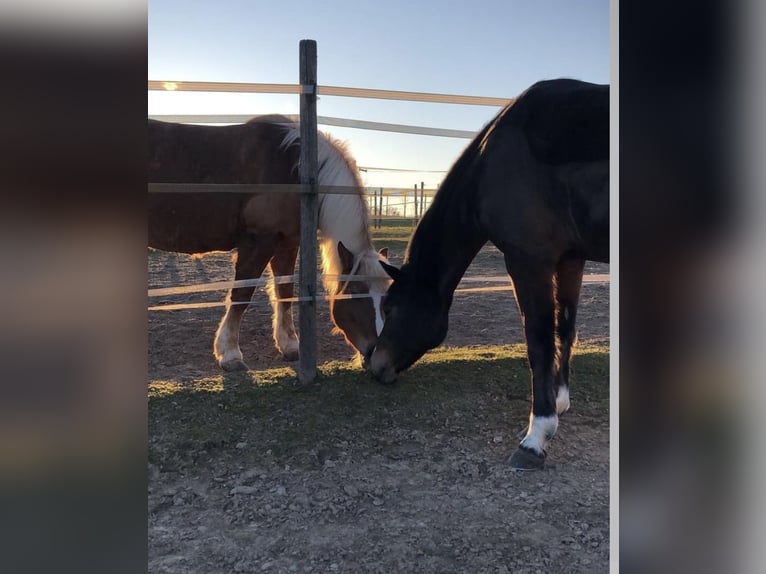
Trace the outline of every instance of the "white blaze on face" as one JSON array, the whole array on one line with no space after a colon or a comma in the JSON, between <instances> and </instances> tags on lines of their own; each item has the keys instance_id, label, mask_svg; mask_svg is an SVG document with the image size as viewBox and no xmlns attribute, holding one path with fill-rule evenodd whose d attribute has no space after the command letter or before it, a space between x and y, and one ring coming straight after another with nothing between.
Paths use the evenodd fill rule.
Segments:
<instances>
[{"instance_id":1,"label":"white blaze on face","mask_svg":"<svg viewBox=\"0 0 766 574\"><path fill-rule=\"evenodd\" d=\"M384 322L382 314L381 305L382 295L379 293L372 293L371 296L375 315L376 329L377 334L379 337L382 331Z\"/></svg>"}]
</instances>

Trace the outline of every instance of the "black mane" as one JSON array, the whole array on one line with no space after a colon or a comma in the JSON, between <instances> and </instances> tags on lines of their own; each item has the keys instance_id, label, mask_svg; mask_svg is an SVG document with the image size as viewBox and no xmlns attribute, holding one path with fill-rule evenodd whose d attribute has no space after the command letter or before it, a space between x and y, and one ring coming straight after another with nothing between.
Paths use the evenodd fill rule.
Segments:
<instances>
[{"instance_id":1,"label":"black mane","mask_svg":"<svg viewBox=\"0 0 766 574\"><path fill-rule=\"evenodd\" d=\"M475 186L474 168L480 156L480 144L486 135L494 126L495 119L484 127L481 131L469 144L452 166L417 227L408 245L404 260L404 269L412 268L417 271L416 282L427 283L438 275L438 259L434 255L449 244L443 234L433 232L441 228L460 233L461 241L468 241L470 234L481 235L474 198ZM486 238L482 238L478 249L486 242Z\"/></svg>"}]
</instances>

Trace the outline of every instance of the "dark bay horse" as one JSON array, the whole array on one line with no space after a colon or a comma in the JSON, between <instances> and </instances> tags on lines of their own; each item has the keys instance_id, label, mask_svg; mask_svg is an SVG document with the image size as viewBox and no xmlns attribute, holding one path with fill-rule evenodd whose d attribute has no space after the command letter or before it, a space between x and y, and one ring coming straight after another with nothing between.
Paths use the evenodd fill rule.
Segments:
<instances>
[{"instance_id":1,"label":"dark bay horse","mask_svg":"<svg viewBox=\"0 0 766 574\"><path fill-rule=\"evenodd\" d=\"M569 361L575 334L575 321L585 260L609 262L609 86L562 79L537 82L497 115L468 146L451 169L409 242L405 263L400 269L384 264L394 281L383 304L385 324L370 362L370 371L383 382L394 382L397 373L409 367L428 350L439 345L446 336L453 293L467 267L487 240L502 250L524 326L532 382L533 400L527 432L509 463L518 469L542 468L545 458L545 447L558 428L558 415L569 409Z\"/></svg>"},{"instance_id":2,"label":"dark bay horse","mask_svg":"<svg viewBox=\"0 0 766 574\"><path fill-rule=\"evenodd\" d=\"M267 190L262 193L192 192L149 193L148 202L148 246L161 250L194 254L236 249L235 280L258 278L269 265L272 276L293 275L300 239L299 194ZM369 231L367 207L356 165L341 143L319 132L319 185L346 186L348 193L319 193L318 213L325 291L329 293L332 319L349 344L367 359L371 353L382 325L380 301L391 280L377 262L385 260L385 251L374 251ZM176 124L148 120L148 181L155 183L298 184L299 126L283 116L261 116L241 125L211 127ZM255 287L233 288L227 298L227 309L215 336L214 355L225 370L247 369L239 345L240 324ZM276 347L287 360L295 360L298 355L298 341L289 300L294 294L293 283L281 283L269 290L273 308L273 331ZM354 281L338 281L337 275L360 275L370 279Z\"/></svg>"}]
</instances>

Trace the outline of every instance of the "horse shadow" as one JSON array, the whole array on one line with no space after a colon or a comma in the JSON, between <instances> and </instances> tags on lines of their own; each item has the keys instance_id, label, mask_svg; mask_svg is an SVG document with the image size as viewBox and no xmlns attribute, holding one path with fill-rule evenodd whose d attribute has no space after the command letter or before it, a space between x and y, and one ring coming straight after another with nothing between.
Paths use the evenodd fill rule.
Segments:
<instances>
[{"instance_id":1,"label":"horse shadow","mask_svg":"<svg viewBox=\"0 0 766 574\"><path fill-rule=\"evenodd\" d=\"M364 447L368 452L387 457L412 446L413 436L429 437L460 436L462 440L484 444L488 434L513 436L525 424L530 393L528 367L525 356L499 357L490 352L447 361L423 361L406 372L395 385L381 385L351 363L334 362L323 365L315 383L300 385L294 371L288 367L260 372L228 373L177 386L170 393L150 392L149 407L151 458L159 460L170 457L235 457L238 463L259 466L274 464L315 469L342 452ZM599 374L608 373L608 353L599 358L575 357L576 380L584 381L575 396L592 394L594 388L604 386ZM608 404L608 388L599 390L601 403Z\"/></svg>"}]
</instances>

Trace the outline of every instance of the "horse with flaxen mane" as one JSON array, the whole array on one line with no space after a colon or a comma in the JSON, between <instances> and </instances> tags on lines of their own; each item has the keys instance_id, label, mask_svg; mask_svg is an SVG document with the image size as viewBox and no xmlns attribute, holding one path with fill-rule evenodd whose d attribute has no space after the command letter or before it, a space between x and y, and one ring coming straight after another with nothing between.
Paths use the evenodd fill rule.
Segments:
<instances>
[{"instance_id":1,"label":"horse with flaxen mane","mask_svg":"<svg viewBox=\"0 0 766 574\"><path fill-rule=\"evenodd\" d=\"M193 254L236 249L235 280L258 278L269 265L272 276L293 275L300 239L300 201L298 193L272 192L180 192L150 193L148 200L149 246L160 250ZM355 162L339 142L320 132L318 140L319 185L344 186L345 193L318 193L318 227L322 235L320 246L325 290L329 294L332 320L348 342L366 359L371 353L382 325L380 301L390 281L378 262L385 261L386 251L375 252L369 233L367 206ZM223 184L298 184L299 138L299 126L284 116L260 116L242 125L210 127L177 124L148 120L149 159L147 180L152 183ZM255 287L236 287L229 292L226 312L215 335L214 354L221 367L227 370L247 369L239 345L240 324ZM276 347L287 360L295 360L299 353L290 300L294 294L293 283L279 283L269 289L273 310L273 334ZM339 275L359 275L368 279L338 281Z\"/></svg>"},{"instance_id":2,"label":"horse with flaxen mane","mask_svg":"<svg viewBox=\"0 0 766 574\"><path fill-rule=\"evenodd\" d=\"M569 361L575 334L575 321L585 260L609 262L609 86L562 79L536 83L498 114L468 146L451 169L409 242L405 263L400 269L384 264L394 281L383 304L385 324L369 363L371 371L383 382L393 382L398 374L444 340L448 326L448 314L455 289L471 261L486 242L491 240L503 254L523 323L531 372L533 401L526 435L510 459L511 466L523 469L542 468L545 458L545 447L558 428L558 416L569 408Z\"/></svg>"}]
</instances>

